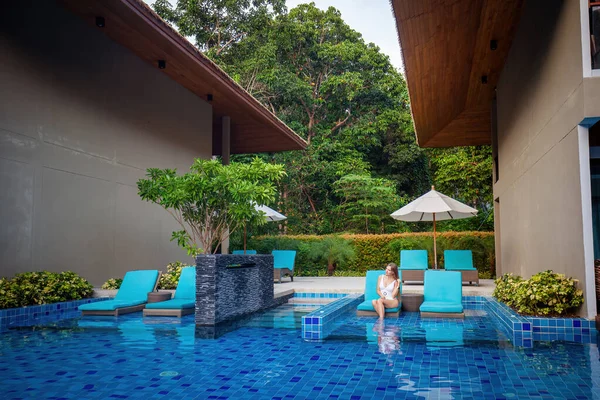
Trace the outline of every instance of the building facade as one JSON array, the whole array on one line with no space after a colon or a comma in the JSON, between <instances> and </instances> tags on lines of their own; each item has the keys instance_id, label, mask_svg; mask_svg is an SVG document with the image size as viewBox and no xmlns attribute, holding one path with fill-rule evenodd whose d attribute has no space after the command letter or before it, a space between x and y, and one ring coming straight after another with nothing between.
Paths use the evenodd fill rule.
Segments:
<instances>
[{"instance_id":1,"label":"building facade","mask_svg":"<svg viewBox=\"0 0 600 400\"><path fill-rule=\"evenodd\" d=\"M167 263L177 260L193 262L170 238L177 225L171 216L157 205L141 201L137 193L136 183L149 167L172 168L185 172L196 158L209 158L216 154L263 150L302 149L303 141L274 117L270 116L239 87L219 76L225 74L200 55L172 56L174 43L161 44L166 62L164 70L135 53L143 50L143 35L132 31L115 37L102 26L91 26L84 13L70 7L69 2L14 1L0 13L0 160L0 277L9 277L24 271L75 271L97 286L110 277L122 277L126 271L134 269L164 269ZM160 37L175 37L165 24L157 28L152 23L157 16L140 2L113 0L104 2L84 0L76 3L108 26L116 24L104 7L121 12L122 6L143 16L135 19L122 11L120 24L135 26L142 34L146 28ZM235 117L236 98L251 109L244 113L257 121L257 128L273 134L271 141L280 147L273 149L261 148ZM194 72L201 77L184 86L166 73L169 67L194 60L209 66L196 65ZM227 97L230 90L231 110L211 103L213 96ZM192 89L211 94L210 99L195 93ZM212 75L214 82L205 83Z\"/></svg>"},{"instance_id":2,"label":"building facade","mask_svg":"<svg viewBox=\"0 0 600 400\"><path fill-rule=\"evenodd\" d=\"M411 8L406 1L393 1L411 98L421 96L427 99L414 100L425 105L414 111L417 137L421 145L437 147L488 144L492 145L494 157L494 197L497 275L512 273L527 277L549 269L580 280L579 287L584 290L585 303L579 311L582 316L593 317L597 312L594 272L594 259L600 258L599 245L599 166L600 125L596 124L600 117L600 72L595 43L600 43L600 27L595 24L600 8L586 1L561 1L527 2L513 0L504 2L448 2L449 9L443 9L450 21L439 19L440 4L429 1ZM451 62L456 79L439 85L441 89L454 86L460 104L439 105L444 115L433 124L418 123L433 109L426 107L428 98L441 97L442 103L452 101L442 93L424 91L420 79L427 74L431 78L447 75L445 61ZM434 66L416 61L429 40L437 41L436 46L454 47L460 56L453 60L439 60ZM445 26L452 23L452 17L463 21L461 28L445 30ZM435 26L436 32L428 37L426 29ZM414 21L418 21L426 28L418 28Z\"/></svg>"}]
</instances>

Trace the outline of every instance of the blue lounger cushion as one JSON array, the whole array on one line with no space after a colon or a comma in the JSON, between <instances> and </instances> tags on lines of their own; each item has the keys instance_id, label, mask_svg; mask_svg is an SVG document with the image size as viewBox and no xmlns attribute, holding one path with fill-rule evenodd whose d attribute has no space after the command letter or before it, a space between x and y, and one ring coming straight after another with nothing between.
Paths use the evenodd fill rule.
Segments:
<instances>
[{"instance_id":1,"label":"blue lounger cushion","mask_svg":"<svg viewBox=\"0 0 600 400\"><path fill-rule=\"evenodd\" d=\"M427 270L424 276L424 300L420 307L420 312L447 313L463 313L462 298L462 276L460 272L456 271Z\"/></svg>"},{"instance_id":2,"label":"blue lounger cushion","mask_svg":"<svg viewBox=\"0 0 600 400\"><path fill-rule=\"evenodd\" d=\"M463 308L462 304L449 303L441 302L436 302L432 301L426 302L424 301L420 307L420 312L434 312L439 313L443 312L450 313L458 313L463 312Z\"/></svg>"},{"instance_id":3,"label":"blue lounger cushion","mask_svg":"<svg viewBox=\"0 0 600 400\"><path fill-rule=\"evenodd\" d=\"M411 270L428 270L428 259L427 250L400 250L400 269Z\"/></svg>"},{"instance_id":4,"label":"blue lounger cushion","mask_svg":"<svg viewBox=\"0 0 600 400\"><path fill-rule=\"evenodd\" d=\"M153 303L148 303L145 308L148 309L180 309L195 308L195 299L172 299L164 301Z\"/></svg>"},{"instance_id":5,"label":"blue lounger cushion","mask_svg":"<svg viewBox=\"0 0 600 400\"><path fill-rule=\"evenodd\" d=\"M447 270L476 270L473 264L473 258L471 250L444 250L444 268Z\"/></svg>"},{"instance_id":6,"label":"blue lounger cushion","mask_svg":"<svg viewBox=\"0 0 600 400\"><path fill-rule=\"evenodd\" d=\"M361 303L357 306L357 310L362 311L375 311L372 305L372 300L378 299L380 297L377 293L376 288L379 276L385 274L385 270L371 270L367 271L365 283L365 301ZM395 312L399 312L401 305L399 301L399 306L394 308L386 308L385 311L391 313ZM401 294L401 286L400 284L398 296Z\"/></svg>"},{"instance_id":7,"label":"blue lounger cushion","mask_svg":"<svg viewBox=\"0 0 600 400\"><path fill-rule=\"evenodd\" d=\"M178 284L173 299L154 303L150 303L146 305L146 309L187 309L195 307L196 293L196 267L184 267L182 269Z\"/></svg>"},{"instance_id":8,"label":"blue lounger cushion","mask_svg":"<svg viewBox=\"0 0 600 400\"><path fill-rule=\"evenodd\" d=\"M146 303L146 299L143 300L133 301L122 301L114 300L100 301L92 303L85 304L78 307L79 310L92 311L115 310L119 308L131 307L139 305Z\"/></svg>"},{"instance_id":9,"label":"blue lounger cushion","mask_svg":"<svg viewBox=\"0 0 600 400\"><path fill-rule=\"evenodd\" d=\"M274 258L274 268L279 269L284 268L293 271L295 264L296 250L272 250L272 254Z\"/></svg>"},{"instance_id":10,"label":"blue lounger cushion","mask_svg":"<svg viewBox=\"0 0 600 400\"><path fill-rule=\"evenodd\" d=\"M237 255L244 255L244 250L233 250L232 254ZM257 251L255 250L246 250L245 254L248 255L253 255L257 254Z\"/></svg>"},{"instance_id":11,"label":"blue lounger cushion","mask_svg":"<svg viewBox=\"0 0 600 400\"><path fill-rule=\"evenodd\" d=\"M153 291L156 286L159 276L159 270L137 270L133 271L128 271L125 275L122 284L113 300L104 301L86 304L79 306L79 310L86 311L91 311L114 310L120 308L136 306L146 303L148 293Z\"/></svg>"}]
</instances>

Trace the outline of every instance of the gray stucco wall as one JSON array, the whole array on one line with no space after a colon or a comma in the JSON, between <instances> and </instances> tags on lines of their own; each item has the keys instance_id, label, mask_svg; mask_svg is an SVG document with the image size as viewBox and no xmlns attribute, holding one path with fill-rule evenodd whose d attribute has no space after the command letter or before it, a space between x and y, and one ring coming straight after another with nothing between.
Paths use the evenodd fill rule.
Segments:
<instances>
[{"instance_id":1,"label":"gray stucco wall","mask_svg":"<svg viewBox=\"0 0 600 400\"><path fill-rule=\"evenodd\" d=\"M185 172L195 157L207 158L211 156L212 111L210 105L173 81L156 68L143 62L128 50L113 42L98 29L91 27L53 2L28 0L10 3L0 14L0 154L0 276L11 276L18 272L44 269L52 271L74 270L97 286L108 278L121 276L129 269L165 269L166 263L177 260L194 262L170 240L171 231L178 227L168 214L158 206L143 202L138 198L135 184L148 167L175 168Z\"/></svg>"},{"instance_id":2,"label":"gray stucco wall","mask_svg":"<svg viewBox=\"0 0 600 400\"><path fill-rule=\"evenodd\" d=\"M580 9L579 1L552 0L543 2L525 2L523 14L497 89L499 178L494 187L494 197L500 200L496 207L496 232L500 239L497 248L498 274L511 272L526 277L550 269L578 279L582 282L579 287L584 289L585 273L578 133L578 124L583 120L585 100L583 78ZM585 314L591 310L584 307L580 313Z\"/></svg>"}]
</instances>

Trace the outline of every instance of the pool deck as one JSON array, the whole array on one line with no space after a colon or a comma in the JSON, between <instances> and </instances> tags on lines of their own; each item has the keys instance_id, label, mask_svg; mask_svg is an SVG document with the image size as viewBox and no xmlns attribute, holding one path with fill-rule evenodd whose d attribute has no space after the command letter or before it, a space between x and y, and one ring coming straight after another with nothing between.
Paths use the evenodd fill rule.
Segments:
<instances>
[{"instance_id":1,"label":"pool deck","mask_svg":"<svg viewBox=\"0 0 600 400\"><path fill-rule=\"evenodd\" d=\"M289 278L285 277L282 283L274 283L274 293L276 296L291 293L292 290L296 292L329 293L363 293L365 286L365 277L295 277L292 283ZM480 279L480 286L463 285L463 296L491 296L495 286L494 280L490 279ZM402 293L423 293L423 284L404 283L402 287Z\"/></svg>"}]
</instances>

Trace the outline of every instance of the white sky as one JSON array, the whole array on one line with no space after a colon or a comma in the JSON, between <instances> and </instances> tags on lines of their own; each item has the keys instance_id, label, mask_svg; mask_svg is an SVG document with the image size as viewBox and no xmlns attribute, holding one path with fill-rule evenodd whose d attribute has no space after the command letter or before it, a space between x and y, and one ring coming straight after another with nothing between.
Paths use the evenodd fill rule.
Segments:
<instances>
[{"instance_id":1,"label":"white sky","mask_svg":"<svg viewBox=\"0 0 600 400\"><path fill-rule=\"evenodd\" d=\"M364 39L367 43L371 42L380 47L382 53L388 55L393 66L403 71L402 60L396 27L391 5L389 0L312 0L319 9L325 10L332 5L341 12L342 18L351 28L361 33ZM306 0L286 0L286 4L289 10L300 4L311 2Z\"/></svg>"},{"instance_id":2,"label":"white sky","mask_svg":"<svg viewBox=\"0 0 600 400\"><path fill-rule=\"evenodd\" d=\"M340 11L343 19L351 28L361 33L364 39L367 43L371 42L380 47L382 53L388 55L393 66L402 71L403 71L402 61L396 28L392 10L390 0L312 0L318 8L325 10L331 5ZM311 0L286 0L286 4L289 10L295 7L299 4L308 3L312 1ZM148 4L152 5L155 0L143 0ZM176 0L169 0L172 5L176 4Z\"/></svg>"}]
</instances>

